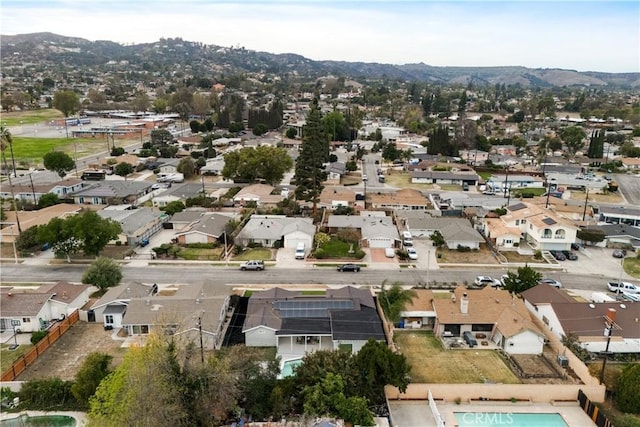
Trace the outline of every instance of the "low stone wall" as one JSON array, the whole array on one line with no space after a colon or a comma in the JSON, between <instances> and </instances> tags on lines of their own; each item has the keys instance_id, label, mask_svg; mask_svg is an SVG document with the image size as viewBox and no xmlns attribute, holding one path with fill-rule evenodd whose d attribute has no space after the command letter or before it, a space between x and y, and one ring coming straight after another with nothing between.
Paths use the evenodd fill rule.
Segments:
<instances>
[{"instance_id":1,"label":"low stone wall","mask_svg":"<svg viewBox=\"0 0 640 427\"><path fill-rule=\"evenodd\" d=\"M428 389L432 392L434 399L443 400L447 402L461 401L466 403L488 401L503 401L508 405L514 398L518 404L529 403L550 403L554 401L577 401L578 390L582 389L585 394L594 402L603 402L605 397L605 387L600 385L569 384L565 385L548 384L410 384L405 393L401 393L395 386L385 386L385 393L388 400L427 400Z\"/></svg>"}]
</instances>

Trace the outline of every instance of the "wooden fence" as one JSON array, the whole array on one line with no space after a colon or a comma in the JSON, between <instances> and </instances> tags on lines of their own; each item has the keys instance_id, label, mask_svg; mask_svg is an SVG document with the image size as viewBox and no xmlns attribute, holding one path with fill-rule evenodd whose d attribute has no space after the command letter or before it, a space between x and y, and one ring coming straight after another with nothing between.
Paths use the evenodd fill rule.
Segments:
<instances>
[{"instance_id":1,"label":"wooden fence","mask_svg":"<svg viewBox=\"0 0 640 427\"><path fill-rule=\"evenodd\" d=\"M2 373L1 381L3 382L15 380L21 373L25 371L27 367L33 364L41 354L42 354L54 343L74 324L79 320L79 314L78 310L76 310L63 320L56 323L53 327L48 330L48 334L30 350L13 363L13 365L6 371Z\"/></svg>"}]
</instances>

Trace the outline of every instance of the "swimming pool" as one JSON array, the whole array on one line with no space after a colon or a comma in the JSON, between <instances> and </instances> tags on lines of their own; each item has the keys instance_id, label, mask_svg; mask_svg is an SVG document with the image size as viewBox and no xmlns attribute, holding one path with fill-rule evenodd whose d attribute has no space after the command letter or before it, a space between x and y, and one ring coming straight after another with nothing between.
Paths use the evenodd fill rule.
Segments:
<instances>
[{"instance_id":1,"label":"swimming pool","mask_svg":"<svg viewBox=\"0 0 640 427\"><path fill-rule=\"evenodd\" d=\"M491 412L455 412L455 417L459 427L505 427L509 426L514 427L569 427L559 413L525 413Z\"/></svg>"},{"instance_id":2,"label":"swimming pool","mask_svg":"<svg viewBox=\"0 0 640 427\"><path fill-rule=\"evenodd\" d=\"M37 426L56 427L75 427L77 423L75 418L67 415L55 415L33 416L23 414L15 418L7 419L0 421L0 427L33 427Z\"/></svg>"},{"instance_id":3,"label":"swimming pool","mask_svg":"<svg viewBox=\"0 0 640 427\"><path fill-rule=\"evenodd\" d=\"M293 369L301 364L302 364L302 359L292 359L290 360L284 361L282 365L281 370L280 378L285 378L293 375Z\"/></svg>"}]
</instances>

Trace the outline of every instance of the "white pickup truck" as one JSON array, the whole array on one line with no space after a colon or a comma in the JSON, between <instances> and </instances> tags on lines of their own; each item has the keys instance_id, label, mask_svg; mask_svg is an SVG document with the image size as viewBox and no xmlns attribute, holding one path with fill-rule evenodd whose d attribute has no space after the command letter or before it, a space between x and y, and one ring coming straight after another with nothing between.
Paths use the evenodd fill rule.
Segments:
<instances>
[{"instance_id":1,"label":"white pickup truck","mask_svg":"<svg viewBox=\"0 0 640 427\"><path fill-rule=\"evenodd\" d=\"M608 282L607 284L609 291L616 293L621 293L640 294L640 287L628 282Z\"/></svg>"}]
</instances>

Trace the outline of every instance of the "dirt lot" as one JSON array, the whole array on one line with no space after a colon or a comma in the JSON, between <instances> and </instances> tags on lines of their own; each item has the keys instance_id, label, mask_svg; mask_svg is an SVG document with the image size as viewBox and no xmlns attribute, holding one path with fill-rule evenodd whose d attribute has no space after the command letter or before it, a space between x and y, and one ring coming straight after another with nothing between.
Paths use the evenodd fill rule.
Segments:
<instances>
[{"instance_id":1,"label":"dirt lot","mask_svg":"<svg viewBox=\"0 0 640 427\"><path fill-rule=\"evenodd\" d=\"M75 324L55 343L16 379L20 381L54 377L58 377L64 380L73 380L85 357L92 352L98 351L113 355L112 367L120 364L126 349L120 348L121 341L115 341L110 338L113 331L104 331L102 324L92 323L87 323L80 321Z\"/></svg>"},{"instance_id":2,"label":"dirt lot","mask_svg":"<svg viewBox=\"0 0 640 427\"><path fill-rule=\"evenodd\" d=\"M488 248L486 244L481 244L480 249L476 251L464 252L442 248L438 250L438 253L442 255L438 257L438 264L456 263L471 264L500 264L493 255L492 251Z\"/></svg>"}]
</instances>

